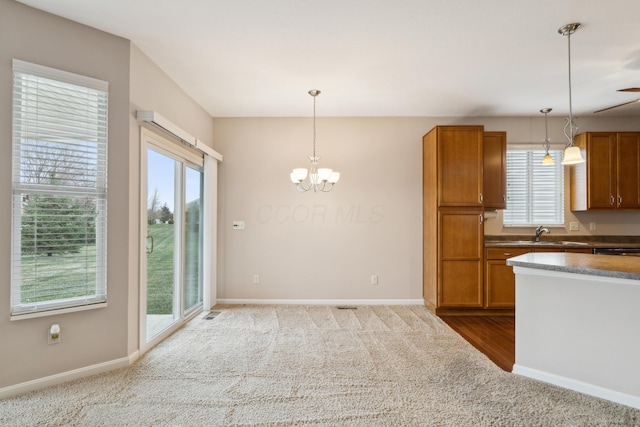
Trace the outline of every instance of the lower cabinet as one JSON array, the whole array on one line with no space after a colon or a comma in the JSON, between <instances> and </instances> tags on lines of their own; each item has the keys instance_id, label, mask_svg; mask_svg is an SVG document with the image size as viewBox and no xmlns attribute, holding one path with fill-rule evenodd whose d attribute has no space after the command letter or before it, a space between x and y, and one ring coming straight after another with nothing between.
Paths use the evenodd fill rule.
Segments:
<instances>
[{"instance_id":1,"label":"lower cabinet","mask_svg":"<svg viewBox=\"0 0 640 427\"><path fill-rule=\"evenodd\" d=\"M489 308L498 308L513 309L515 306L515 277L512 266L506 266L506 259L532 251L530 249L518 248L486 248L485 282L484 286L485 292L484 307Z\"/></svg>"},{"instance_id":2,"label":"lower cabinet","mask_svg":"<svg viewBox=\"0 0 640 427\"><path fill-rule=\"evenodd\" d=\"M482 308L483 300L482 284L483 278L483 213L481 209L441 209L438 213L439 251L439 259L438 308Z\"/></svg>"},{"instance_id":3,"label":"lower cabinet","mask_svg":"<svg viewBox=\"0 0 640 427\"><path fill-rule=\"evenodd\" d=\"M515 309L515 277L512 266L506 266L506 259L530 252L561 252L584 253L590 253L593 251L588 248L525 248L503 247L494 247L485 249L485 266L484 289L485 293L484 298L484 307L495 309Z\"/></svg>"}]
</instances>

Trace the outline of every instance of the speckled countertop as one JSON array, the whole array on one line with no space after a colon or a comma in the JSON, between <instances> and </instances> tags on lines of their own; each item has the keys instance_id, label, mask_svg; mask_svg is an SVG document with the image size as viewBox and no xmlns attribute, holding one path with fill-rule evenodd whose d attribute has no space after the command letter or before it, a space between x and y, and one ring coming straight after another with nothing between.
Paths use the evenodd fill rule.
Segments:
<instances>
[{"instance_id":1,"label":"speckled countertop","mask_svg":"<svg viewBox=\"0 0 640 427\"><path fill-rule=\"evenodd\" d=\"M540 239L540 242L534 242L534 237L530 235L501 235L493 236L489 235L485 236L485 247L521 247L526 248L533 247L586 248L640 248L640 236L597 236L557 235L543 234Z\"/></svg>"},{"instance_id":2,"label":"speckled countertop","mask_svg":"<svg viewBox=\"0 0 640 427\"><path fill-rule=\"evenodd\" d=\"M507 265L554 271L625 279L640 280L640 257L630 256L595 255L589 254L553 252L532 252L507 259Z\"/></svg>"}]
</instances>

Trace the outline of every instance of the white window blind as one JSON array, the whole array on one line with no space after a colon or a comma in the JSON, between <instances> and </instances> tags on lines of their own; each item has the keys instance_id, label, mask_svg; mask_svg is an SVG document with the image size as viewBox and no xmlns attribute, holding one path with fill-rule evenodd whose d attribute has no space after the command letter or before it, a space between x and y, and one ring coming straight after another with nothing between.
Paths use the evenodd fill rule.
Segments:
<instances>
[{"instance_id":1,"label":"white window blind","mask_svg":"<svg viewBox=\"0 0 640 427\"><path fill-rule=\"evenodd\" d=\"M564 224L564 168L561 164L562 150L551 150L550 153L554 160L554 165L543 166L542 161L545 151L541 150L516 150L509 149L507 153L507 208L503 213L503 223L507 226L535 226L544 225L551 226Z\"/></svg>"},{"instance_id":2,"label":"white window blind","mask_svg":"<svg viewBox=\"0 0 640 427\"><path fill-rule=\"evenodd\" d=\"M108 83L90 78L20 61L13 60L13 83L12 260L11 315L15 316L106 302L106 235Z\"/></svg>"}]
</instances>

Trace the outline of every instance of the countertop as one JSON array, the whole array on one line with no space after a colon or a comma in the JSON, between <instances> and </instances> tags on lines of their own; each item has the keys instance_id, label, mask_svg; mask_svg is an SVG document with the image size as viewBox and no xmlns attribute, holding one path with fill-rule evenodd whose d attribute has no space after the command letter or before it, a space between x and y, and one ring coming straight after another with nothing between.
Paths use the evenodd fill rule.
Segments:
<instances>
[{"instance_id":1,"label":"countertop","mask_svg":"<svg viewBox=\"0 0 640 427\"><path fill-rule=\"evenodd\" d=\"M551 252L533 252L510 258L506 260L507 265L513 266L547 270L570 273L635 280L640 280L640 257L624 256L598 255L575 253Z\"/></svg>"},{"instance_id":2,"label":"countertop","mask_svg":"<svg viewBox=\"0 0 640 427\"><path fill-rule=\"evenodd\" d=\"M495 247L550 248L640 248L640 236L583 236L561 235L553 235L545 234L540 238L540 242L535 242L533 236L527 235L513 235L485 236L485 248Z\"/></svg>"}]
</instances>

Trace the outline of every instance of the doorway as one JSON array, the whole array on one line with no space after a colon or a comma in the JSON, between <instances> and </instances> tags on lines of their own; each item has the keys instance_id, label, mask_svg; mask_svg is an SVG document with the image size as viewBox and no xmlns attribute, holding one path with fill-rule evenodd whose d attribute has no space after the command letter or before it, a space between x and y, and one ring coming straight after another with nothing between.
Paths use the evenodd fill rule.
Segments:
<instances>
[{"instance_id":1,"label":"doorway","mask_svg":"<svg viewBox=\"0 0 640 427\"><path fill-rule=\"evenodd\" d=\"M141 257L141 320L140 324L141 348L143 352L157 343L202 309L203 297L203 187L204 180L203 156L149 132L143 132L141 192L146 205L142 211L141 232L144 242L144 252Z\"/></svg>"}]
</instances>

